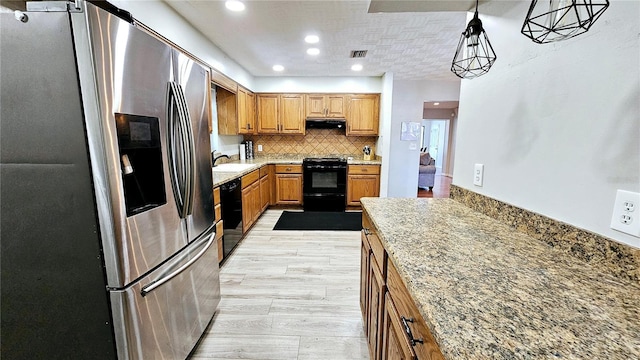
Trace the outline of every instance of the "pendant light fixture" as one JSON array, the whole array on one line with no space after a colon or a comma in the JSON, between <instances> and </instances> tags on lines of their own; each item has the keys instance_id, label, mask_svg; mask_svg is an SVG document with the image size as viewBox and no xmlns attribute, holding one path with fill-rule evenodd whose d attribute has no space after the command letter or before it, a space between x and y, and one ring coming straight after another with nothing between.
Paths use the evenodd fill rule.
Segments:
<instances>
[{"instance_id":1,"label":"pendant light fixture","mask_svg":"<svg viewBox=\"0 0 640 360\"><path fill-rule=\"evenodd\" d=\"M609 6L609 0L533 0L531 4L523 25L521 32L535 42L541 44L568 39L587 32L593 24Z\"/></svg>"},{"instance_id":2,"label":"pendant light fixture","mask_svg":"<svg viewBox=\"0 0 640 360\"><path fill-rule=\"evenodd\" d=\"M478 17L478 0L476 0L476 8L474 16L467 26L465 30L461 35L460 39L452 64L451 71L460 78L467 79L472 79L478 77L487 73L497 58L484 29L482 23Z\"/></svg>"}]
</instances>

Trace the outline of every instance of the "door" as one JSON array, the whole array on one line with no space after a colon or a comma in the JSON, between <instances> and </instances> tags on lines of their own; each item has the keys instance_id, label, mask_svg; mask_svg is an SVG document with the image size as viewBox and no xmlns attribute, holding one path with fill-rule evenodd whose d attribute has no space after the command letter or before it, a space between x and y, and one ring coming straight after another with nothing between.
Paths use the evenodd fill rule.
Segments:
<instances>
[{"instance_id":1,"label":"door","mask_svg":"<svg viewBox=\"0 0 640 360\"><path fill-rule=\"evenodd\" d=\"M277 94L258 94L256 97L258 133L262 134L267 133L278 133L279 129L279 124L278 120L279 112L279 98Z\"/></svg>"},{"instance_id":2,"label":"door","mask_svg":"<svg viewBox=\"0 0 640 360\"><path fill-rule=\"evenodd\" d=\"M400 316L397 311L389 294L387 292L384 304L382 350L381 360L412 360L416 359L415 352L407 340L401 320Z\"/></svg>"},{"instance_id":3,"label":"door","mask_svg":"<svg viewBox=\"0 0 640 360\"><path fill-rule=\"evenodd\" d=\"M440 123L432 120L429 138L429 146L428 151L431 157L435 159L439 159L440 137Z\"/></svg>"},{"instance_id":4,"label":"door","mask_svg":"<svg viewBox=\"0 0 640 360\"><path fill-rule=\"evenodd\" d=\"M270 175L265 175L267 176L263 176L260 180L260 194L261 208L261 212L264 212L268 207L270 203L270 196L271 190L270 181Z\"/></svg>"},{"instance_id":5,"label":"door","mask_svg":"<svg viewBox=\"0 0 640 360\"><path fill-rule=\"evenodd\" d=\"M327 95L326 100L327 113L328 117L333 118L345 118L345 113L344 109L345 103L345 96L341 94L334 94L330 95Z\"/></svg>"},{"instance_id":6,"label":"door","mask_svg":"<svg viewBox=\"0 0 640 360\"><path fill-rule=\"evenodd\" d=\"M208 130L209 116L207 100L210 83L208 71L186 55L174 50L173 53L176 82L182 87L186 101L191 126L193 143L192 155L195 156L195 167L188 176L193 176L193 188L189 195L192 203L191 213L186 216L189 241L192 241L199 236L215 222L211 165L211 153L210 136Z\"/></svg>"},{"instance_id":7,"label":"door","mask_svg":"<svg viewBox=\"0 0 640 360\"><path fill-rule=\"evenodd\" d=\"M280 97L280 112L279 116L280 124L280 133L297 134L305 134L304 104L303 95L299 94L282 94Z\"/></svg>"},{"instance_id":8,"label":"door","mask_svg":"<svg viewBox=\"0 0 640 360\"><path fill-rule=\"evenodd\" d=\"M379 175L348 175L347 194L347 205L354 206L359 206L361 197L377 197L379 194Z\"/></svg>"},{"instance_id":9,"label":"door","mask_svg":"<svg viewBox=\"0 0 640 360\"><path fill-rule=\"evenodd\" d=\"M382 314L384 303L385 290L384 279L379 269L373 253L371 253L369 263L370 263L369 272L369 285L368 318L367 322L368 326L368 337L369 347L372 352L372 360L376 360L380 359L381 348Z\"/></svg>"},{"instance_id":10,"label":"door","mask_svg":"<svg viewBox=\"0 0 640 360\"><path fill-rule=\"evenodd\" d=\"M306 99L306 117L317 118L321 118L326 117L325 95L307 94L309 95L305 95Z\"/></svg>"},{"instance_id":11,"label":"door","mask_svg":"<svg viewBox=\"0 0 640 360\"><path fill-rule=\"evenodd\" d=\"M276 174L276 204L302 204L302 174Z\"/></svg>"},{"instance_id":12,"label":"door","mask_svg":"<svg viewBox=\"0 0 640 360\"><path fill-rule=\"evenodd\" d=\"M346 117L347 123L347 130L346 135L373 136L378 135L379 111L379 96L371 94L363 94L361 95L353 95L349 96L348 112Z\"/></svg>"},{"instance_id":13,"label":"door","mask_svg":"<svg viewBox=\"0 0 640 360\"><path fill-rule=\"evenodd\" d=\"M108 284L111 287L120 288L143 275L182 248L187 244L186 229L179 215L173 190L169 166L167 105L168 84L172 79L172 49L165 44L112 15L88 4L86 9L88 18L73 24L77 31L83 27L88 19L90 41L93 45L91 54L96 76L99 114L86 113L87 133L92 161L92 167L98 205ZM166 194L165 203L127 217L124 193L124 179L126 167L121 150L114 139L119 139L115 113L146 117L157 123L161 148L161 179L164 183L160 190ZM130 165L134 175L145 162L136 163L133 158ZM145 135L144 125L139 133ZM206 121L202 126L207 127Z\"/></svg>"},{"instance_id":14,"label":"door","mask_svg":"<svg viewBox=\"0 0 640 360\"><path fill-rule=\"evenodd\" d=\"M118 346L118 359L185 359L207 327L220 300L218 253L215 244L215 231L210 231L194 241L167 263L125 289L109 293L113 306L116 341L124 346Z\"/></svg>"}]
</instances>

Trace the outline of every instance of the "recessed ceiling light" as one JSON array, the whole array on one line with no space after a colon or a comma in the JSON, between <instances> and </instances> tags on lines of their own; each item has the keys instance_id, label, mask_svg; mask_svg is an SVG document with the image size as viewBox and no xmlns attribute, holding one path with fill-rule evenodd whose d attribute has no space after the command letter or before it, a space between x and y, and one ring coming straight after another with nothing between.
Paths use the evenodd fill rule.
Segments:
<instances>
[{"instance_id":1,"label":"recessed ceiling light","mask_svg":"<svg viewBox=\"0 0 640 360\"><path fill-rule=\"evenodd\" d=\"M226 8L230 10L231 11L237 12L245 10L245 4L238 0L227 0L225 3Z\"/></svg>"},{"instance_id":2,"label":"recessed ceiling light","mask_svg":"<svg viewBox=\"0 0 640 360\"><path fill-rule=\"evenodd\" d=\"M275 65L271 68L275 71L276 71L280 72L284 70L284 66L280 65Z\"/></svg>"},{"instance_id":3,"label":"recessed ceiling light","mask_svg":"<svg viewBox=\"0 0 640 360\"><path fill-rule=\"evenodd\" d=\"M317 48L311 48L307 49L307 54L312 55L318 55L320 52L321 51Z\"/></svg>"},{"instance_id":4,"label":"recessed ceiling light","mask_svg":"<svg viewBox=\"0 0 640 360\"><path fill-rule=\"evenodd\" d=\"M319 37L316 35L309 35L305 37L305 42L312 44L314 43L318 43L319 41Z\"/></svg>"},{"instance_id":5,"label":"recessed ceiling light","mask_svg":"<svg viewBox=\"0 0 640 360\"><path fill-rule=\"evenodd\" d=\"M440 103L438 102L434 102L433 105L436 106L440 105Z\"/></svg>"},{"instance_id":6,"label":"recessed ceiling light","mask_svg":"<svg viewBox=\"0 0 640 360\"><path fill-rule=\"evenodd\" d=\"M364 67L360 64L354 64L353 66L352 64L351 70L356 71L361 71L363 68Z\"/></svg>"}]
</instances>

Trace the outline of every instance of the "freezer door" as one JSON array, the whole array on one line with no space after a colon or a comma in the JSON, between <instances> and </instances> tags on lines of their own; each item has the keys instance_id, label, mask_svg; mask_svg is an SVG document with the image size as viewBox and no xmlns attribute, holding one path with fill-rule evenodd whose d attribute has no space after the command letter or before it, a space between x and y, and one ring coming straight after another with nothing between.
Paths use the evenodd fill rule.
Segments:
<instances>
[{"instance_id":1,"label":"freezer door","mask_svg":"<svg viewBox=\"0 0 640 360\"><path fill-rule=\"evenodd\" d=\"M169 171L167 142L167 105L168 83L173 79L172 60L172 51L170 47L124 21L86 2L86 14L74 14L74 30L78 47L78 65L86 108L91 102L91 97L96 97L96 116L86 110L86 118L96 195L105 257L108 285L115 288L123 287L142 276L187 245L186 227L178 212ZM150 163L144 160L136 162L135 155L128 156L117 142L120 142L117 121L128 119L142 119L149 123L155 122L159 130L160 153L159 160L161 168L151 180L141 170ZM167 196L150 209L144 209L128 216L125 201L126 190L125 182L137 177L133 182L144 191L146 181L156 184L157 179L161 182L160 189ZM137 131L131 126L130 151L136 152L136 138L143 140L148 133L143 122L137 122ZM90 57L86 62L83 57L83 46L89 49ZM89 84L88 73L95 74L95 84ZM86 28L85 22L89 25L85 41L81 30Z\"/></svg>"},{"instance_id":2,"label":"freezer door","mask_svg":"<svg viewBox=\"0 0 640 360\"><path fill-rule=\"evenodd\" d=\"M193 205L191 214L187 218L187 224L190 242L197 237L214 222L214 212L211 161L211 154L210 137L208 129L209 117L209 111L208 96L210 87L207 70L187 56L175 50L173 54L175 77L176 82L182 87L185 96L193 132L194 150L195 160L194 185L192 197Z\"/></svg>"},{"instance_id":3,"label":"freezer door","mask_svg":"<svg viewBox=\"0 0 640 360\"><path fill-rule=\"evenodd\" d=\"M125 290L111 292L112 307L114 315L114 326L120 359L185 359L197 342L211 320L220 300L219 273L217 258L217 246L214 232L208 232L196 240L169 262Z\"/></svg>"}]
</instances>

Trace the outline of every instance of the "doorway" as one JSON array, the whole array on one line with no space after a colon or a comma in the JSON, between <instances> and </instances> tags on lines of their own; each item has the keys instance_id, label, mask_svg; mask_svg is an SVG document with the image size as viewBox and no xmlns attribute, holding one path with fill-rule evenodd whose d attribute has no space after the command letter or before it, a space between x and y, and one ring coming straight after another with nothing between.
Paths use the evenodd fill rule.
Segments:
<instances>
[{"instance_id":1,"label":"doorway","mask_svg":"<svg viewBox=\"0 0 640 360\"><path fill-rule=\"evenodd\" d=\"M448 143L450 127L449 120L434 119L430 120L422 120L422 132L423 132L421 148L429 152L430 156L435 159L436 175L442 175L445 167L449 145Z\"/></svg>"}]
</instances>

